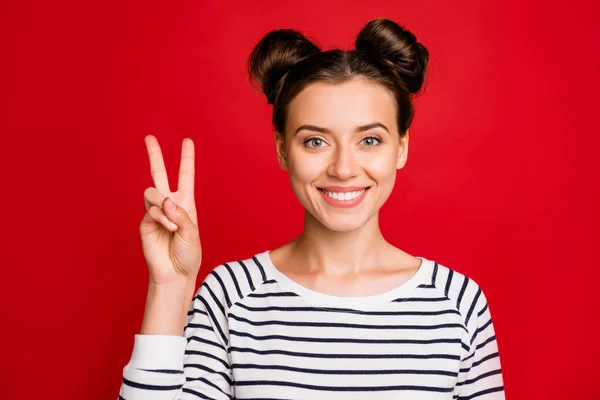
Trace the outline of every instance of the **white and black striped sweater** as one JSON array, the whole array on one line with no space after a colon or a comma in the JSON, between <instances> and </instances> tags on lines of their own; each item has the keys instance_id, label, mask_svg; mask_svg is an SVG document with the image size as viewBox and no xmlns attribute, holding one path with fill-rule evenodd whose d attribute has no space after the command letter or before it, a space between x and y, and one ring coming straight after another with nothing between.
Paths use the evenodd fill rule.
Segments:
<instances>
[{"instance_id":1,"label":"white and black striped sweater","mask_svg":"<svg viewBox=\"0 0 600 400\"><path fill-rule=\"evenodd\" d=\"M273 267L268 250L245 260L222 264L209 273L191 303L183 336L159 335L136 335L131 360L124 368L119 400L188 399L413 399L417 400L452 399L505 399L498 347L486 297L476 282L464 275L426 258L415 275L401 286L382 294L359 297L341 297L315 292L293 281Z\"/></svg>"}]
</instances>

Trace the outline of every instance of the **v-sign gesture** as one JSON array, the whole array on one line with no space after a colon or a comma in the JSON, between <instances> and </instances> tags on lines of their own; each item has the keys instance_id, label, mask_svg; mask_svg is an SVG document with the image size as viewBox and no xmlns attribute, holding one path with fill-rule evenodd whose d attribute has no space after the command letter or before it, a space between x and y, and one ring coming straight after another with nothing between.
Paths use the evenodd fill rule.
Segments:
<instances>
[{"instance_id":1,"label":"v-sign gesture","mask_svg":"<svg viewBox=\"0 0 600 400\"><path fill-rule=\"evenodd\" d=\"M140 225L140 230L144 257L148 265L150 277L150 285L161 286L177 282L183 283L188 282L195 282L200 267L202 256L194 194L194 144L191 139L185 138L182 143L182 150L177 192L170 192L168 178L161 150L157 140L153 135L146 135L145 140L148 153L152 178L155 186L147 188L144 192L144 199L146 211Z\"/></svg>"}]
</instances>

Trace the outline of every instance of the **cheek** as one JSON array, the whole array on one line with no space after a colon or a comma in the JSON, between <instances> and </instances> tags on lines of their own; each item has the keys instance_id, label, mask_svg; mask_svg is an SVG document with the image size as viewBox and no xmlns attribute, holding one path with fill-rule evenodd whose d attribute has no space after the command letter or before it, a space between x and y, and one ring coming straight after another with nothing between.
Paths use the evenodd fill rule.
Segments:
<instances>
[{"instance_id":1,"label":"cheek","mask_svg":"<svg viewBox=\"0 0 600 400\"><path fill-rule=\"evenodd\" d=\"M315 182L323 172L324 164L323 160L319 160L319 157L314 155L314 154L309 157L304 157L300 154L291 154L288 163L290 178L297 183L303 184Z\"/></svg>"},{"instance_id":2,"label":"cheek","mask_svg":"<svg viewBox=\"0 0 600 400\"><path fill-rule=\"evenodd\" d=\"M395 177L396 170L397 158L392 154L381 154L380 156L374 157L370 157L365 160L365 169L374 179L379 180L384 180L391 177Z\"/></svg>"},{"instance_id":3,"label":"cheek","mask_svg":"<svg viewBox=\"0 0 600 400\"><path fill-rule=\"evenodd\" d=\"M291 187L296 197L305 207L309 206L308 200L311 196L309 186L313 184L320 176L322 174L321 163L315 162L315 159L310 160L304 159L301 157L290 157L288 160L288 171Z\"/></svg>"}]
</instances>

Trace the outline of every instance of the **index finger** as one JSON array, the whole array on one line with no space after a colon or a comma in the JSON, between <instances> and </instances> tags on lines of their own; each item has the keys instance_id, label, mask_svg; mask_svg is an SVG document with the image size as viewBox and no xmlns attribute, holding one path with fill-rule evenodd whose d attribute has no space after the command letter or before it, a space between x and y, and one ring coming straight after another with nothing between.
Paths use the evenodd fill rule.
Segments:
<instances>
[{"instance_id":1,"label":"index finger","mask_svg":"<svg viewBox=\"0 0 600 400\"><path fill-rule=\"evenodd\" d=\"M193 140L189 138L184 138L182 145L182 151L179 174L178 187L178 191L182 191L184 194L194 196L194 187L195 165L195 152Z\"/></svg>"},{"instance_id":2,"label":"index finger","mask_svg":"<svg viewBox=\"0 0 600 400\"><path fill-rule=\"evenodd\" d=\"M150 162L150 167L152 178L156 188L163 194L168 195L170 191L166 169L160 146L157 139L152 135L148 135L144 137Z\"/></svg>"}]
</instances>

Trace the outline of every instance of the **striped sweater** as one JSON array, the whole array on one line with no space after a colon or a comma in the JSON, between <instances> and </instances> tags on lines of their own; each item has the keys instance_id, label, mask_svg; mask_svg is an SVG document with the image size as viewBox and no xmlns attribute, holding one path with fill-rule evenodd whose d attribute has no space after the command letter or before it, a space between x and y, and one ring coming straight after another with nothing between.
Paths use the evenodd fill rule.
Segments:
<instances>
[{"instance_id":1,"label":"striped sweater","mask_svg":"<svg viewBox=\"0 0 600 400\"><path fill-rule=\"evenodd\" d=\"M183 335L135 335L132 357L124 369L119 399L129 400L190 399L413 399L417 400L466 399L496 400L505 399L498 347L486 297L477 283L463 274L423 257L421 266L413 277L400 286L381 294L358 297L333 296L313 291L292 280L275 268L267 250L248 259L221 264L208 274L190 305Z\"/></svg>"}]
</instances>

